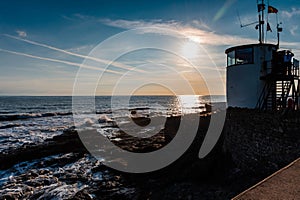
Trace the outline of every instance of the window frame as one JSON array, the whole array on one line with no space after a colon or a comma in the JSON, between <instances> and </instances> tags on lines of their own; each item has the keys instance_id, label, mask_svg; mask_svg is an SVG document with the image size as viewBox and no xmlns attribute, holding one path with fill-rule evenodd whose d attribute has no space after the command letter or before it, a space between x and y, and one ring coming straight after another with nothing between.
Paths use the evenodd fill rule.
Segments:
<instances>
[{"instance_id":1,"label":"window frame","mask_svg":"<svg viewBox=\"0 0 300 200\"><path fill-rule=\"evenodd\" d=\"M254 62L254 49L252 45L251 47L247 46L249 47L244 47L236 48L227 53L227 67L235 66L240 65L253 64ZM237 54L237 52L242 51L248 50L247 49L251 50L249 52L249 56L251 53L251 57L252 59L248 62L242 63L238 63L238 59L237 59L239 54ZM233 54L234 58L231 57L233 56L229 54ZM228 59L232 59L231 60L231 62L229 62L230 60ZM233 64L232 60L234 60L234 62Z\"/></svg>"}]
</instances>

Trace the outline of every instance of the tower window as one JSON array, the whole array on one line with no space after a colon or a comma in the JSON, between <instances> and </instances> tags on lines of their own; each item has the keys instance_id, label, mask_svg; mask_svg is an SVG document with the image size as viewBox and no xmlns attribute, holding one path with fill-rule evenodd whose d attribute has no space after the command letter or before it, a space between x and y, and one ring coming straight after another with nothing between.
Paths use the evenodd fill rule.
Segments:
<instances>
[{"instance_id":1,"label":"tower window","mask_svg":"<svg viewBox=\"0 0 300 200\"><path fill-rule=\"evenodd\" d=\"M253 49L251 46L250 48L246 48L236 49L230 52L228 52L227 57L227 66L238 65L253 63Z\"/></svg>"},{"instance_id":2,"label":"tower window","mask_svg":"<svg viewBox=\"0 0 300 200\"><path fill-rule=\"evenodd\" d=\"M236 64L235 57L235 51L232 51L228 53L227 56L227 66L235 65Z\"/></svg>"}]
</instances>

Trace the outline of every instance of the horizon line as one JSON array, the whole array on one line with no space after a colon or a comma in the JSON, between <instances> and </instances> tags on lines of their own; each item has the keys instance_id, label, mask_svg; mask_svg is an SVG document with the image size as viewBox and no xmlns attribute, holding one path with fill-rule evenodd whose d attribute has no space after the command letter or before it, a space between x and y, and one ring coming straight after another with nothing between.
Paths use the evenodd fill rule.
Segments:
<instances>
[{"instance_id":1,"label":"horizon line","mask_svg":"<svg viewBox=\"0 0 300 200\"><path fill-rule=\"evenodd\" d=\"M224 94L211 94L213 95L205 94L202 95L198 94L182 94L178 95L166 94L152 94L146 95L148 94L136 95L102 95L13 95L9 94L11 95L0 95L0 97L103 97L120 96L227 96Z\"/></svg>"}]
</instances>

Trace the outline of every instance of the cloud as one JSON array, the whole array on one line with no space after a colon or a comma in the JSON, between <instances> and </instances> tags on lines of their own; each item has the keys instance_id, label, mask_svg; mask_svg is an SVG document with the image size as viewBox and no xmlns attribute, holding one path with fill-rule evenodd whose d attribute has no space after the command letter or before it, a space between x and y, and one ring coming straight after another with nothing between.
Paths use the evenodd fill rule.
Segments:
<instances>
[{"instance_id":1,"label":"cloud","mask_svg":"<svg viewBox=\"0 0 300 200\"><path fill-rule=\"evenodd\" d=\"M192 20L191 23L192 26L196 28L205 30L210 31L212 31L211 27L210 27L205 23L201 20Z\"/></svg>"},{"instance_id":2,"label":"cloud","mask_svg":"<svg viewBox=\"0 0 300 200\"><path fill-rule=\"evenodd\" d=\"M83 45L81 46L80 46L72 48L67 49L66 51L69 51L79 53L79 52L81 53L85 52L88 53L96 46L94 45Z\"/></svg>"},{"instance_id":3,"label":"cloud","mask_svg":"<svg viewBox=\"0 0 300 200\"><path fill-rule=\"evenodd\" d=\"M3 34L4 36L21 41L34 45L42 47L56 51L67 54L68 55L75 56L80 58L92 60L97 62L102 63L107 65L111 65L120 69L130 70L142 72L146 72L145 71L136 69L134 67L118 62L115 61L113 62L109 60L102 59L84 55L81 54L68 51L56 47L41 43L26 39L21 38L6 34Z\"/></svg>"},{"instance_id":4,"label":"cloud","mask_svg":"<svg viewBox=\"0 0 300 200\"><path fill-rule=\"evenodd\" d=\"M27 33L24 31L18 30L17 29L16 34L17 32L19 37L24 37L22 38L27 37Z\"/></svg>"},{"instance_id":5,"label":"cloud","mask_svg":"<svg viewBox=\"0 0 300 200\"><path fill-rule=\"evenodd\" d=\"M290 11L282 11L281 14L282 12L282 17L285 18L291 18L297 15L300 15L300 9L298 8L292 8L292 10Z\"/></svg>"},{"instance_id":6,"label":"cloud","mask_svg":"<svg viewBox=\"0 0 300 200\"><path fill-rule=\"evenodd\" d=\"M243 38L243 37L231 35L217 33L212 30L209 25L200 20L193 20L188 23L184 23L179 21L173 20L168 20L156 19L145 21L147 20L135 20L117 19L115 20L107 18L98 19L92 16L85 15L79 14L73 14L72 17L67 17L73 19L89 21L94 21L99 22L105 25L118 28L129 30L129 29L146 28L151 28L152 33L166 34L170 34L175 31L185 35L192 40L199 43L204 44L217 46L224 45L230 45L228 46L237 45L248 43L257 43L256 39ZM237 0L227 0L224 5L226 9ZM149 34L149 29L145 29Z\"/></svg>"},{"instance_id":7,"label":"cloud","mask_svg":"<svg viewBox=\"0 0 300 200\"><path fill-rule=\"evenodd\" d=\"M103 71L115 74L121 74L122 76L122 73L115 71L106 69L106 70L101 68L88 65L85 65L78 63L67 61L55 59L45 57L37 56L20 52L7 50L8 49L1 49L0 47L0 51L7 53L18 55L41 60L53 62L65 64L70 66L81 67L87 69L94 70Z\"/></svg>"},{"instance_id":8,"label":"cloud","mask_svg":"<svg viewBox=\"0 0 300 200\"><path fill-rule=\"evenodd\" d=\"M296 36L297 35L298 25L294 25L296 26L291 27L290 31L291 35Z\"/></svg>"},{"instance_id":9,"label":"cloud","mask_svg":"<svg viewBox=\"0 0 300 200\"><path fill-rule=\"evenodd\" d=\"M172 27L176 29L176 27L180 25L179 22L174 21L176 20L165 21L164 23L161 19L148 21L140 20L126 20L120 19L116 20L106 19L100 19L99 21L109 26L121 28L126 29L142 28L147 27L152 27L154 26L158 28L168 28Z\"/></svg>"},{"instance_id":10,"label":"cloud","mask_svg":"<svg viewBox=\"0 0 300 200\"><path fill-rule=\"evenodd\" d=\"M74 16L73 17L78 19L81 20L95 20L95 17L81 14L80 13L76 13L72 15Z\"/></svg>"},{"instance_id":11,"label":"cloud","mask_svg":"<svg viewBox=\"0 0 300 200\"><path fill-rule=\"evenodd\" d=\"M78 13L74 13L76 14L68 15L61 15L62 18L70 21L97 21L97 18L93 17L94 16L85 15Z\"/></svg>"},{"instance_id":12,"label":"cloud","mask_svg":"<svg viewBox=\"0 0 300 200\"><path fill-rule=\"evenodd\" d=\"M184 35L188 38L203 45L212 45L216 46L227 45L236 45L248 43L256 43L257 41L253 39L244 38L237 36L223 34L219 34L211 30L209 26L199 21L194 20L189 24L183 24L180 22L173 20L168 21L156 20L147 21L141 20L126 20L120 19L116 20L106 19L101 19L100 22L106 25L120 28L125 29L146 28L152 28L151 31L160 33L161 34L172 34L173 31L178 32ZM166 31L170 29L170 32ZM144 30L149 31L149 29Z\"/></svg>"},{"instance_id":13,"label":"cloud","mask_svg":"<svg viewBox=\"0 0 300 200\"><path fill-rule=\"evenodd\" d=\"M297 33L298 29L298 25L295 25L298 23L300 15L300 8L296 8L294 7L290 9L292 10L285 10L281 12L281 17L283 18L286 29L290 32L291 36L295 36L299 35Z\"/></svg>"}]
</instances>

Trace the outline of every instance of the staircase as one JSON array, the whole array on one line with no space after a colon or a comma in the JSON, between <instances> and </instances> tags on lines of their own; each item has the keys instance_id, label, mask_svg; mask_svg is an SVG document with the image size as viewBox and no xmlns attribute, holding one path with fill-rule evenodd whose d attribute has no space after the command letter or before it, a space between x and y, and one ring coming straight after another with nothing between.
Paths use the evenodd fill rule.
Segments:
<instances>
[{"instance_id":1,"label":"staircase","mask_svg":"<svg viewBox=\"0 0 300 200\"><path fill-rule=\"evenodd\" d=\"M267 81L265 85L259 98L258 102L256 106L258 109L265 110L271 110L269 109L276 110L282 108L286 108L287 102L292 85L292 81Z\"/></svg>"},{"instance_id":2,"label":"staircase","mask_svg":"<svg viewBox=\"0 0 300 200\"><path fill-rule=\"evenodd\" d=\"M290 81L276 81L276 104L277 104L276 108L278 109L282 108L286 108L287 103L287 99L288 99L292 84L292 82Z\"/></svg>"},{"instance_id":3,"label":"staircase","mask_svg":"<svg viewBox=\"0 0 300 200\"><path fill-rule=\"evenodd\" d=\"M272 91L274 91L274 87L272 83L271 85L271 82L266 82L266 83L262 91L256 106L256 108L263 110L268 110L266 109L272 108L272 95L273 97Z\"/></svg>"}]
</instances>

